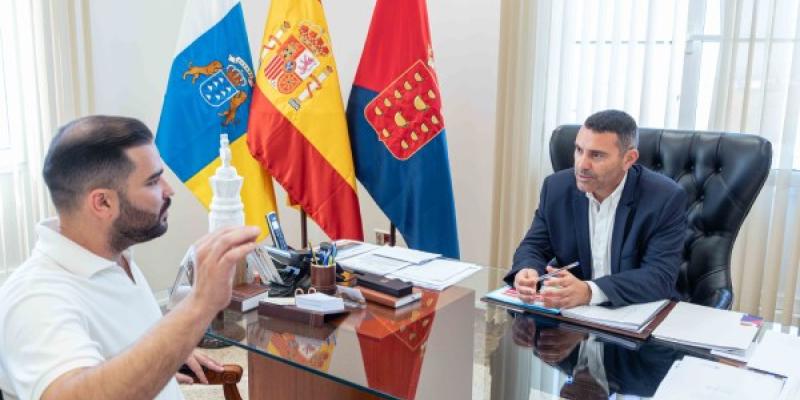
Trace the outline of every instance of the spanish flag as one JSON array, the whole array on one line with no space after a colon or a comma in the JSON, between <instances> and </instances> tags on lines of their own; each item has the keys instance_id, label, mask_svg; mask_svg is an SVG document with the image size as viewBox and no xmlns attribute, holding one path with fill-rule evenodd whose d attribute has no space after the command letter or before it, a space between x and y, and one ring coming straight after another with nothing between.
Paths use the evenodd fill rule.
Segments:
<instances>
[{"instance_id":1,"label":"spanish flag","mask_svg":"<svg viewBox=\"0 0 800 400\"><path fill-rule=\"evenodd\" d=\"M236 0L190 0L186 6L175 57L171 69L155 141L163 159L206 208L210 206L212 191L209 180L221 163L219 156L220 133L228 133L233 165L244 179L241 192L246 224L262 227L262 240L268 232L263 215L277 208L271 178L251 155L247 146L249 112L255 78L241 4Z\"/></svg>"},{"instance_id":2,"label":"spanish flag","mask_svg":"<svg viewBox=\"0 0 800 400\"><path fill-rule=\"evenodd\" d=\"M323 9L320 0L273 0L265 28L250 115L248 143L252 154L286 190L292 202L300 205L332 239L348 238L362 240L363 236L352 156L331 41Z\"/></svg>"}]
</instances>

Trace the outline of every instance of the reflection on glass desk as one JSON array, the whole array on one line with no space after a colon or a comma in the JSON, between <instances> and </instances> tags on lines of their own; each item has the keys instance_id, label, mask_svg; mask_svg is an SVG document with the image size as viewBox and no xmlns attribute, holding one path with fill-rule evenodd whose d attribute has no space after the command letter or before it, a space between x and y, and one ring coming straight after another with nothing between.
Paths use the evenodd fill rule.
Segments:
<instances>
[{"instance_id":1,"label":"reflection on glass desk","mask_svg":"<svg viewBox=\"0 0 800 400\"><path fill-rule=\"evenodd\" d=\"M483 399L528 399L532 398L605 399L612 395L623 398L651 397L674 361L686 355L714 359L708 352L653 340L637 341L541 317L512 313L500 307L479 302L479 298L499 285L504 271L486 268L458 286L439 292L425 292L421 301L397 310L370 303L365 309L354 311L320 327L260 316L254 311L244 314L226 311L225 324L234 324L246 329L246 337L241 340L225 337L222 330L207 332L208 336L246 349L248 353L248 383L250 399L316 398Z\"/></svg>"}]
</instances>

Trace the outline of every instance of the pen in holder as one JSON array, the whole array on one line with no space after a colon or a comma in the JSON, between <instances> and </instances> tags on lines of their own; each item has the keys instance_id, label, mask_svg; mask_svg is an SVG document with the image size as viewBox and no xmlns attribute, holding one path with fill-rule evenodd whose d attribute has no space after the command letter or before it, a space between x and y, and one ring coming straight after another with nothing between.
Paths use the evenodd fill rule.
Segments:
<instances>
[{"instance_id":1,"label":"pen in holder","mask_svg":"<svg viewBox=\"0 0 800 400\"><path fill-rule=\"evenodd\" d=\"M336 245L323 242L316 253L309 242L311 266L310 264L310 276L311 286L319 292L331 295L335 295L337 291L336 282L336 266L335 262L336 252Z\"/></svg>"},{"instance_id":2,"label":"pen in holder","mask_svg":"<svg viewBox=\"0 0 800 400\"><path fill-rule=\"evenodd\" d=\"M335 266L321 265L312 262L310 269L311 287L317 290L316 291L330 295L335 295L337 290L336 285Z\"/></svg>"}]
</instances>

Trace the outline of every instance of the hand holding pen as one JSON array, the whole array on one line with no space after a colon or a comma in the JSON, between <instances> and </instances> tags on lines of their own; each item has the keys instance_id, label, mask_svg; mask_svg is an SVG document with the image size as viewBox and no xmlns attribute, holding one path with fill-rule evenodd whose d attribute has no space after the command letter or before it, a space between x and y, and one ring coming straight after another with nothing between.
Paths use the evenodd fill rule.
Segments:
<instances>
[{"instance_id":1,"label":"hand holding pen","mask_svg":"<svg viewBox=\"0 0 800 400\"><path fill-rule=\"evenodd\" d=\"M549 273L542 275L537 278L537 282L541 282L554 277L559 277L563 271L567 271L579 265L579 262L576 261L566 266L557 268L550 266L546 268Z\"/></svg>"},{"instance_id":2,"label":"hand holding pen","mask_svg":"<svg viewBox=\"0 0 800 400\"><path fill-rule=\"evenodd\" d=\"M580 279L565 269L572 268L577 265L570 265L566 267L557 269L550 266L547 267L547 272L550 277L544 279L542 284L541 299L546 307L565 309L588 304L590 303L592 296L592 292L591 288L587 282Z\"/></svg>"},{"instance_id":3,"label":"hand holding pen","mask_svg":"<svg viewBox=\"0 0 800 400\"><path fill-rule=\"evenodd\" d=\"M524 268L519 271L515 277L514 287L517 291L520 300L527 303L532 303L540 298L536 290L540 283L544 281L558 276L562 273L580 264L576 262L564 267L555 269L551 266L547 266L548 273L540 276L537 270L533 268ZM551 263L556 263L554 259Z\"/></svg>"}]
</instances>

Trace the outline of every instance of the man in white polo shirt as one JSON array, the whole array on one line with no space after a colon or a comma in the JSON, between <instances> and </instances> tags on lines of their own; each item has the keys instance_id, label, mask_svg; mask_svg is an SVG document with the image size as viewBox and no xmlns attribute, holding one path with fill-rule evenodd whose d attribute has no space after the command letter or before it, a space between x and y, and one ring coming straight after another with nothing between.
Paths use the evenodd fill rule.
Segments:
<instances>
[{"instance_id":1,"label":"man in white polo shirt","mask_svg":"<svg viewBox=\"0 0 800 400\"><path fill-rule=\"evenodd\" d=\"M203 379L201 365L218 371L221 367L193 350L216 313L228 304L231 294L231 280L235 264L254 248L259 229L254 227L221 230L196 242L195 286L186 299L164 318L144 277L131 257L130 246L161 236L167 230L167 211L173 191L163 177L164 168L148 128L138 120L123 117L91 116L74 121L61 128L53 140L46 156L43 174L59 217L44 221L37 228L38 240L29 259L16 269L0 289L0 389L6 399L114 399L141 398L182 399L175 377L179 367L185 362Z\"/></svg>"}]
</instances>

